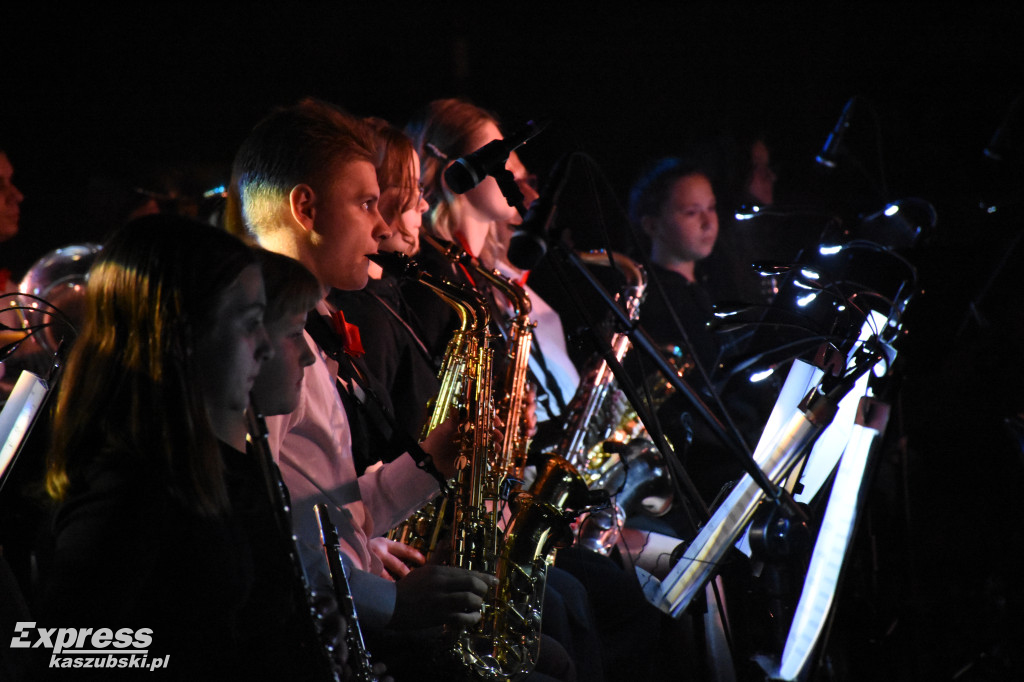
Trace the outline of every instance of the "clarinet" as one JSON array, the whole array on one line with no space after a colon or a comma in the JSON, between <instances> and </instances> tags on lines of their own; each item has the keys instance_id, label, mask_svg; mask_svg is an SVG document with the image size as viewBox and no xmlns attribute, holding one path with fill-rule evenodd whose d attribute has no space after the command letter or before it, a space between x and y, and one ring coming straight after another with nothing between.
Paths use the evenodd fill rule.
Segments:
<instances>
[{"instance_id":1,"label":"clarinet","mask_svg":"<svg viewBox=\"0 0 1024 682\"><path fill-rule=\"evenodd\" d=\"M320 529L324 549L339 609L347 621L346 642L348 649L348 661L353 673L353 681L358 682L378 682L378 677L374 672L370 653L366 647L350 585L348 568L342 558L337 528L330 518L328 507L324 504L316 504L314 508Z\"/></svg>"},{"instance_id":2,"label":"clarinet","mask_svg":"<svg viewBox=\"0 0 1024 682\"><path fill-rule=\"evenodd\" d=\"M288 554L293 576L292 582L295 602L301 615L304 642L311 643L316 658L317 678L337 682L342 680L341 671L335 660L333 647L325 642L322 636L320 623L321 617L312 600L311 593L301 562L291 524L289 499L282 479L271 454L268 441L268 434L263 415L258 410L252 399L246 414L248 425L248 441L255 450L275 515L277 529L283 545Z\"/></svg>"}]
</instances>

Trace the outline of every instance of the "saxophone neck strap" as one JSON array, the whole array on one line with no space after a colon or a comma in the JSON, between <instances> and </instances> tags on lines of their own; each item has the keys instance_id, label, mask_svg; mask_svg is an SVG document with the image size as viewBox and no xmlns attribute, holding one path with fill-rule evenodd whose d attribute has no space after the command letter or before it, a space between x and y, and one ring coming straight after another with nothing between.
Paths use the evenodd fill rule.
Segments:
<instances>
[{"instance_id":1,"label":"saxophone neck strap","mask_svg":"<svg viewBox=\"0 0 1024 682\"><path fill-rule=\"evenodd\" d=\"M544 378L543 387L550 398L554 400L557 405L559 415L564 416L567 411L567 405L561 392L561 388L556 377L554 376L547 363L541 347L540 340L534 335L531 347L531 354L542 372Z\"/></svg>"},{"instance_id":2,"label":"saxophone neck strap","mask_svg":"<svg viewBox=\"0 0 1024 682\"><path fill-rule=\"evenodd\" d=\"M338 364L338 378L349 384L357 384L365 398L359 401L354 392L340 387L338 391L345 392L341 402L347 411L353 408L352 402L359 402L369 419L376 422L378 431L382 434L390 433L390 438L386 444L388 454L384 461L391 461L404 452L408 452L418 468L433 476L438 481L441 493L448 494L447 480L434 464L429 453L423 450L419 443L397 424L391 412L372 389L367 379L368 371L359 358L355 358L344 352L344 345L331 328L328 319L313 309L307 316L305 328L318 346Z\"/></svg>"},{"instance_id":3,"label":"saxophone neck strap","mask_svg":"<svg viewBox=\"0 0 1024 682\"><path fill-rule=\"evenodd\" d=\"M410 338L414 343L416 348L422 355L427 362L432 366L434 361L428 349L421 336L405 318L398 312L382 297L371 291L366 292L371 297L391 315L407 332Z\"/></svg>"}]
</instances>

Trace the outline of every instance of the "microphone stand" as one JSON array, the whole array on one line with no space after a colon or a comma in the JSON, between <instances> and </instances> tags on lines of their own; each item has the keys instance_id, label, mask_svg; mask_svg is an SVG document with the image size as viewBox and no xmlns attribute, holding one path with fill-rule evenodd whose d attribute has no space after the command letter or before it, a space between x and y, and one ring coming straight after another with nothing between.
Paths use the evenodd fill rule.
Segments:
<instances>
[{"instance_id":1,"label":"microphone stand","mask_svg":"<svg viewBox=\"0 0 1024 682\"><path fill-rule=\"evenodd\" d=\"M784 507L789 516L807 522L806 515L785 491L771 483L765 474L758 466L735 426L730 431L689 384L682 379L668 363L642 327L632 324L620 308L574 253L564 248L557 239L549 236L550 247L556 254L556 274L574 298L573 288L567 285L566 269L571 268L581 275L594 293L612 313L619 328L629 335L632 344L651 360L673 388L685 396L698 414L707 423L743 469L775 504ZM650 434L661 433L652 415L645 414L644 403L632 387L632 382L620 364L612 356L608 364ZM514 206L523 218L527 214L523 204L524 198L511 172L503 167L492 175L510 206ZM688 494L701 511L702 521L709 517L709 510L690 479L676 459L667 455L672 451L663 438L657 444L667 462L672 462L673 473L686 485ZM599 353L606 357L612 353L605 343L595 343Z\"/></svg>"},{"instance_id":2,"label":"microphone stand","mask_svg":"<svg viewBox=\"0 0 1024 682\"><path fill-rule=\"evenodd\" d=\"M520 189L514 177L513 173L503 166L498 170L491 174L496 181L509 206L515 208L519 214L521 218L525 218L528 209L524 205L525 198Z\"/></svg>"},{"instance_id":3,"label":"microphone stand","mask_svg":"<svg viewBox=\"0 0 1024 682\"><path fill-rule=\"evenodd\" d=\"M686 496L696 506L699 518L692 518L689 507L684 507L691 525L691 533L695 536L701 524L709 518L710 510L666 438L647 402L639 393L632 378L618 360L610 344L593 331L593 324L588 324L588 336L594 349L603 358L615 377L619 388L623 391L663 458L670 468L670 478L676 493L683 499L683 488ZM593 291L616 316L618 325L624 333L631 334L632 325L614 300L579 259L575 252L556 244L552 252L560 257L555 262L555 273L566 291L570 294L579 310L585 310L581 298L570 285L563 266L568 263L581 272Z\"/></svg>"},{"instance_id":4,"label":"microphone stand","mask_svg":"<svg viewBox=\"0 0 1024 682\"><path fill-rule=\"evenodd\" d=\"M590 337L595 350L604 358L633 407L671 471L671 479L677 490L681 484L686 490L686 495L698 509L701 523L710 517L710 510L664 436L662 430L638 393L631 379L616 358L608 343L594 334L591 327ZM561 260L570 264L585 277L592 290L604 301L605 306L615 312L617 324L632 337L634 328L617 304L572 251L565 249L556 243L554 247ZM510 206L516 208L522 218L526 218L527 210L523 204L524 198L511 172L503 168L492 174ZM578 309L584 309L578 296L568 284L565 271L555 260L555 273L567 292L575 299ZM649 350L661 363L662 370L672 379L679 380L675 373L656 350ZM696 520L689 518L694 535L699 525ZM649 349L653 347L648 338ZM693 393L694 399L700 399ZM687 385L687 391L692 392Z\"/></svg>"},{"instance_id":5,"label":"microphone stand","mask_svg":"<svg viewBox=\"0 0 1024 682\"><path fill-rule=\"evenodd\" d=\"M611 311L619 328L629 335L632 344L649 358L673 388L686 397L693 408L725 445L730 453L772 501L786 507L798 518L804 518L804 514L786 494L770 482L765 474L757 465L742 439L734 429L728 429L690 384L680 377L663 356L642 326L631 324L623 312L576 255L556 243L552 248L563 264L576 270L590 286L593 292L603 301L606 308ZM616 373L618 379L622 370L621 365ZM705 519L707 510L706 506L700 502L705 511ZM635 407L634 396L629 396ZM628 380L620 383L628 384Z\"/></svg>"}]
</instances>

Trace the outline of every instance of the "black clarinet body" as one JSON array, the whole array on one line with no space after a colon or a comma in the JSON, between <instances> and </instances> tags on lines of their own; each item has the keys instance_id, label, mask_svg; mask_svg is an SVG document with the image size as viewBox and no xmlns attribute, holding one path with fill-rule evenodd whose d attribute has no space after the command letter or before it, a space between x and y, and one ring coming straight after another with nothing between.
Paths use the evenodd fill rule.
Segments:
<instances>
[{"instance_id":1,"label":"black clarinet body","mask_svg":"<svg viewBox=\"0 0 1024 682\"><path fill-rule=\"evenodd\" d=\"M267 432L263 416L251 401L247 417L250 444L258 457L261 471L276 519L277 530L284 550L288 555L293 578L292 587L303 630L303 642L307 642L316 660L317 678L337 682L342 681L341 662L336 660L334 649L325 639L322 633L320 612L313 603L311 591L302 566L291 524L289 497L269 447Z\"/></svg>"},{"instance_id":2,"label":"black clarinet body","mask_svg":"<svg viewBox=\"0 0 1024 682\"><path fill-rule=\"evenodd\" d=\"M314 507L320 529L323 545L338 605L342 615L347 621L346 642L348 649L348 662L354 674L353 679L357 682L378 682L378 678L373 669L372 657L366 647L350 585L348 569L341 557L340 543L337 529L331 519L327 506L323 504L318 504Z\"/></svg>"}]
</instances>

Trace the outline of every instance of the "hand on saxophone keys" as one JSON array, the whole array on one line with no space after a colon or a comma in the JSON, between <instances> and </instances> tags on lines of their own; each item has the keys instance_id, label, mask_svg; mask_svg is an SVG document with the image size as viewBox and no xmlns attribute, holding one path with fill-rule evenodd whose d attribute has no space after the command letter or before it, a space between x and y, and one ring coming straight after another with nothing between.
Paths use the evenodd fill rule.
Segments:
<instances>
[{"instance_id":1,"label":"hand on saxophone keys","mask_svg":"<svg viewBox=\"0 0 1024 682\"><path fill-rule=\"evenodd\" d=\"M445 625L465 626L477 624L481 618L480 610L485 596L498 582L494 576L455 567L428 565L413 570L396 582L396 604L388 627L396 629L417 629Z\"/></svg>"},{"instance_id":2,"label":"hand on saxophone keys","mask_svg":"<svg viewBox=\"0 0 1024 682\"><path fill-rule=\"evenodd\" d=\"M412 569L422 566L427 562L423 554L410 545L381 537L369 540L370 549L381 561L385 569L392 578L397 580L407 575Z\"/></svg>"},{"instance_id":3,"label":"hand on saxophone keys","mask_svg":"<svg viewBox=\"0 0 1024 682\"><path fill-rule=\"evenodd\" d=\"M451 416L433 429L420 444L422 450L430 455L434 465L447 480L453 478L456 474L456 463L460 453L458 445L457 433L459 426L459 421L455 416Z\"/></svg>"}]
</instances>

